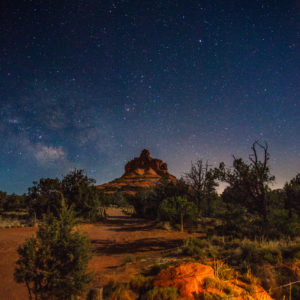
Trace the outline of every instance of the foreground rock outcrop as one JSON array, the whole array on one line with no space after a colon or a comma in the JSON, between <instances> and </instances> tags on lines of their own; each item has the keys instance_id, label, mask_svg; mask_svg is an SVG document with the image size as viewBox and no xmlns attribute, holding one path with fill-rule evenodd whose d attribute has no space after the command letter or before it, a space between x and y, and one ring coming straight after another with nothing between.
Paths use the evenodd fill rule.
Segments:
<instances>
[{"instance_id":1,"label":"foreground rock outcrop","mask_svg":"<svg viewBox=\"0 0 300 300\"><path fill-rule=\"evenodd\" d=\"M237 299L260 300L270 300L272 299L264 289L260 285L247 284L236 279L232 280L222 280L215 277L213 268L209 266L198 263L186 263L176 267L172 265L159 273L154 280L154 286L166 288L167 287L172 287L177 288L181 299L193 299L196 295L202 299L223 299L226 297Z\"/></svg>"},{"instance_id":2,"label":"foreground rock outcrop","mask_svg":"<svg viewBox=\"0 0 300 300\"><path fill-rule=\"evenodd\" d=\"M125 165L125 171L122 177L116 179L108 183L101 185L97 186L98 189L102 190L106 193L110 194L114 193L119 192L127 194L134 194L138 191L142 189L146 189L151 188L158 183L165 177L172 181L177 181L176 177L170 174L169 175L167 164L160 159L152 158L150 154L149 150L144 149L141 153L139 157L136 157Z\"/></svg>"}]
</instances>

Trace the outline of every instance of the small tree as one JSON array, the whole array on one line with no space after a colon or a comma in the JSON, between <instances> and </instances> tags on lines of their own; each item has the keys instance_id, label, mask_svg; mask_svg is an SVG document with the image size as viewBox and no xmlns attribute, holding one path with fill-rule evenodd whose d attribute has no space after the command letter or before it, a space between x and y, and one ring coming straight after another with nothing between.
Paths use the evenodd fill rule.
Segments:
<instances>
[{"instance_id":1,"label":"small tree","mask_svg":"<svg viewBox=\"0 0 300 300\"><path fill-rule=\"evenodd\" d=\"M196 209L195 204L192 202L187 201L186 197L176 196L178 197L171 197L167 198L161 203L160 210L160 214L163 219L167 219L170 221L174 223L180 221L180 227L182 233L184 229L184 217L188 216L192 218L194 217Z\"/></svg>"},{"instance_id":2,"label":"small tree","mask_svg":"<svg viewBox=\"0 0 300 300\"><path fill-rule=\"evenodd\" d=\"M67 300L81 294L86 288L88 284L92 279L91 273L87 273L87 267L90 256L89 242L86 236L77 231L73 230L76 223L73 210L67 208L63 199L61 209L57 217L51 216L44 220L44 224L40 226L35 239L34 237L26 240L23 245L18 248L19 259L16 263L16 268L14 274L15 281L19 283L25 283L28 290L30 300L33 299L33 294L36 300L43 299L54 299Z\"/></svg>"}]
</instances>

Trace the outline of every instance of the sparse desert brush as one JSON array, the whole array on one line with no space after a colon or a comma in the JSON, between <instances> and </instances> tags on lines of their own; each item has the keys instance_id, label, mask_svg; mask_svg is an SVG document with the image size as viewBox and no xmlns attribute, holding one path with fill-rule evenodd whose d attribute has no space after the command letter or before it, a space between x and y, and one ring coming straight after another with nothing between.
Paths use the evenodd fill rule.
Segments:
<instances>
[{"instance_id":1,"label":"sparse desert brush","mask_svg":"<svg viewBox=\"0 0 300 300\"><path fill-rule=\"evenodd\" d=\"M190 237L184 241L184 243L182 247L182 253L185 255L197 258L200 258L204 256L205 254L203 250L209 246L209 244L207 241L198 239L199 238L194 238Z\"/></svg>"},{"instance_id":2,"label":"sparse desert brush","mask_svg":"<svg viewBox=\"0 0 300 300\"><path fill-rule=\"evenodd\" d=\"M99 289L101 288L94 287L96 288L91 288L87 295L86 300L98 300L100 296L101 297L103 294L103 290Z\"/></svg>"},{"instance_id":3,"label":"sparse desert brush","mask_svg":"<svg viewBox=\"0 0 300 300\"><path fill-rule=\"evenodd\" d=\"M245 281L248 285L252 286L250 285L259 285L261 284L261 280L255 276L253 274L250 268L249 269L248 267L247 272L246 272L238 278L241 279L244 283Z\"/></svg>"},{"instance_id":4,"label":"sparse desert brush","mask_svg":"<svg viewBox=\"0 0 300 300\"><path fill-rule=\"evenodd\" d=\"M236 271L232 268L220 260L215 260L213 263L212 267L213 267L216 279L217 278L223 280L229 280L236 279L238 275Z\"/></svg>"},{"instance_id":5,"label":"sparse desert brush","mask_svg":"<svg viewBox=\"0 0 300 300\"><path fill-rule=\"evenodd\" d=\"M104 287L103 294L104 299L111 300L130 300L134 299L131 295L131 291L128 284L124 283L117 283L113 281L111 281Z\"/></svg>"},{"instance_id":6,"label":"sparse desert brush","mask_svg":"<svg viewBox=\"0 0 300 300\"><path fill-rule=\"evenodd\" d=\"M153 282L153 277L149 276L150 277L146 277L141 274L136 274L130 282L130 285L131 289L140 293L144 293L148 290L151 289Z\"/></svg>"},{"instance_id":7,"label":"sparse desert brush","mask_svg":"<svg viewBox=\"0 0 300 300\"><path fill-rule=\"evenodd\" d=\"M282 245L279 241L273 242L275 241L269 242L262 242L246 240L242 242L240 247L242 251L241 255L241 259L246 263L252 266L252 267L256 265L260 265L264 263L269 263L273 265L278 264L282 262L282 250L281 252Z\"/></svg>"},{"instance_id":8,"label":"sparse desert brush","mask_svg":"<svg viewBox=\"0 0 300 300\"><path fill-rule=\"evenodd\" d=\"M103 291L103 297L104 299L113 300L130 300L133 298L131 297L130 296L130 291L129 284L123 283L118 283L112 280L110 281L109 281L107 285L104 286Z\"/></svg>"},{"instance_id":9,"label":"sparse desert brush","mask_svg":"<svg viewBox=\"0 0 300 300\"><path fill-rule=\"evenodd\" d=\"M217 294L214 294L209 292L206 292L202 293L199 295L197 295L193 298L196 300L219 300L223 299L223 297Z\"/></svg>"},{"instance_id":10,"label":"sparse desert brush","mask_svg":"<svg viewBox=\"0 0 300 300\"><path fill-rule=\"evenodd\" d=\"M125 264L129 263L133 262L133 258L129 255L128 255L124 257L123 260L123 264L127 265Z\"/></svg>"},{"instance_id":11,"label":"sparse desert brush","mask_svg":"<svg viewBox=\"0 0 300 300\"><path fill-rule=\"evenodd\" d=\"M138 255L135 257L135 261L137 262L142 260L146 260L148 257L145 255Z\"/></svg>"},{"instance_id":12,"label":"sparse desert brush","mask_svg":"<svg viewBox=\"0 0 300 300\"><path fill-rule=\"evenodd\" d=\"M7 218L3 217L0 216L0 228L11 228L24 226L24 222L25 223L23 220Z\"/></svg>"},{"instance_id":13,"label":"sparse desert brush","mask_svg":"<svg viewBox=\"0 0 300 300\"><path fill-rule=\"evenodd\" d=\"M223 280L211 278L206 278L204 281L204 288L207 289L215 289L220 291L226 294L227 298L229 296L235 296L233 297L239 296L239 294L234 288L234 287L227 282Z\"/></svg>"},{"instance_id":14,"label":"sparse desert brush","mask_svg":"<svg viewBox=\"0 0 300 300\"><path fill-rule=\"evenodd\" d=\"M154 288L148 291L142 298L142 300L175 300L180 299L176 288L168 287L164 288L160 287L154 287Z\"/></svg>"},{"instance_id":15,"label":"sparse desert brush","mask_svg":"<svg viewBox=\"0 0 300 300\"><path fill-rule=\"evenodd\" d=\"M211 239L209 240L211 244L216 246L221 245L225 244L224 243L224 241L223 237L215 235L213 235L209 238Z\"/></svg>"},{"instance_id":16,"label":"sparse desert brush","mask_svg":"<svg viewBox=\"0 0 300 300\"><path fill-rule=\"evenodd\" d=\"M161 263L155 262L152 266L148 272L148 275L153 276L157 275L161 270L165 269L169 266L170 266L171 263Z\"/></svg>"}]
</instances>

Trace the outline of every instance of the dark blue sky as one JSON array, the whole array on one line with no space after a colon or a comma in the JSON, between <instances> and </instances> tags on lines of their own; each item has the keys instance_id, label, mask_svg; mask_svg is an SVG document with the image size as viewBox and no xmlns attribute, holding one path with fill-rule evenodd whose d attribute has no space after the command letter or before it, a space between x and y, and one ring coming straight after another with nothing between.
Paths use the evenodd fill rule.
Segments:
<instances>
[{"instance_id":1,"label":"dark blue sky","mask_svg":"<svg viewBox=\"0 0 300 300\"><path fill-rule=\"evenodd\" d=\"M231 163L233 154L247 158L254 140L267 141L270 149L272 171L277 177L275 188L295 176L300 170L299 27L300 1L262 1L191 1L187 0L117 1L74 0L64 1L3 1L0 5L0 190L21 193L26 191L33 181L43 177L60 177L73 168L82 168L100 184L121 176L125 162L138 155L143 148L148 148L152 155L167 162L171 173L178 176L189 170L191 161L202 158L216 165L221 161Z\"/></svg>"}]
</instances>

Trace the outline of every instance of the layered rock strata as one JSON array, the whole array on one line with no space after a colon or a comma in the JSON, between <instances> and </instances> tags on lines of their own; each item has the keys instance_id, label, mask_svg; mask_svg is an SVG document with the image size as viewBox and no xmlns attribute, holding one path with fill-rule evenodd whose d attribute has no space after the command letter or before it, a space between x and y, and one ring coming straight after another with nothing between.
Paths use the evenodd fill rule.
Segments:
<instances>
[{"instance_id":1,"label":"layered rock strata","mask_svg":"<svg viewBox=\"0 0 300 300\"><path fill-rule=\"evenodd\" d=\"M119 192L127 194L134 194L138 191L142 189L147 189L151 188L161 181L164 178L169 178L167 179L174 182L177 180L175 176L169 174L167 164L160 159L152 158L148 149L143 149L139 157L136 157L125 165L125 171L123 176L105 184L96 187L108 194Z\"/></svg>"}]
</instances>

